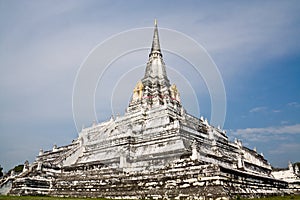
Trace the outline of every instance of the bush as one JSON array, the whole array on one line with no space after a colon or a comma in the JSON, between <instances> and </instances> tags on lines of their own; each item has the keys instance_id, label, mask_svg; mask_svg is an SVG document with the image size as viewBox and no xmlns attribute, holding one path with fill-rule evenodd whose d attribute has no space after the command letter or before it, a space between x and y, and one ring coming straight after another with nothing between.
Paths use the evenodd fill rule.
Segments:
<instances>
[{"instance_id":1,"label":"bush","mask_svg":"<svg viewBox=\"0 0 300 200\"><path fill-rule=\"evenodd\" d=\"M3 169L1 165L0 166L0 178L3 177Z\"/></svg>"}]
</instances>

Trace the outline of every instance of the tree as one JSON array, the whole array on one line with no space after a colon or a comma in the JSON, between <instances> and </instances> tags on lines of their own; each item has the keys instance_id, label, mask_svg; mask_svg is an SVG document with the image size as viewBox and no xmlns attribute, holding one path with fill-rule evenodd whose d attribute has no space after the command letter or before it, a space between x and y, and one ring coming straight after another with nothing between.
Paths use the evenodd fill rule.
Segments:
<instances>
[{"instance_id":1,"label":"tree","mask_svg":"<svg viewBox=\"0 0 300 200\"><path fill-rule=\"evenodd\" d=\"M1 165L0 166L0 178L3 177L3 170L2 172L3 169Z\"/></svg>"},{"instance_id":2,"label":"tree","mask_svg":"<svg viewBox=\"0 0 300 200\"><path fill-rule=\"evenodd\" d=\"M23 164L19 164L21 165L18 165L11 169L6 173L9 175L11 175L12 171L14 174L18 174L22 172L23 170L24 165Z\"/></svg>"},{"instance_id":3,"label":"tree","mask_svg":"<svg viewBox=\"0 0 300 200\"><path fill-rule=\"evenodd\" d=\"M24 165L22 164L15 166L13 170L14 170L15 173L21 173L23 170Z\"/></svg>"}]
</instances>

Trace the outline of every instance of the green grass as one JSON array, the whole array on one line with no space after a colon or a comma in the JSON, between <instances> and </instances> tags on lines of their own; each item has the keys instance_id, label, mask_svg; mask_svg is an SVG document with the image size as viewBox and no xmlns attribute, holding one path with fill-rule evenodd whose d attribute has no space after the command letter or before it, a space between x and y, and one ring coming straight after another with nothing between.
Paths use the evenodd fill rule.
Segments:
<instances>
[{"instance_id":1,"label":"green grass","mask_svg":"<svg viewBox=\"0 0 300 200\"><path fill-rule=\"evenodd\" d=\"M263 200L300 200L300 195L293 195L291 196L274 196L270 197L258 198L250 199L253 200L258 200L256 199Z\"/></svg>"},{"instance_id":2,"label":"green grass","mask_svg":"<svg viewBox=\"0 0 300 200\"><path fill-rule=\"evenodd\" d=\"M94 200L108 200L104 198L75 198L67 197L69 198L65 197L56 197L40 196L0 196L0 200L85 200L89 199Z\"/></svg>"}]
</instances>

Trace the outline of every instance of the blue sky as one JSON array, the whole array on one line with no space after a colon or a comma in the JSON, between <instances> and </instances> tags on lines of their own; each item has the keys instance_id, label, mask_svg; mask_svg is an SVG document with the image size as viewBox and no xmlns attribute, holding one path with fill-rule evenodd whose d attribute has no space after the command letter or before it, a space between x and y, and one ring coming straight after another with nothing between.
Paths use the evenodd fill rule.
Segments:
<instances>
[{"instance_id":1,"label":"blue sky","mask_svg":"<svg viewBox=\"0 0 300 200\"><path fill-rule=\"evenodd\" d=\"M223 79L227 97L227 113L224 126L230 139L237 138L241 139L245 145L251 148L256 147L258 152L262 152L272 165L284 168L289 160L293 162L300 160L300 77L300 1L205 1L102 1L96 0L34 1L0 0L0 89L1 93L0 104L0 163L6 170L27 160L32 162L40 149L51 149L53 144L62 145L70 143L77 135L72 112L72 90L77 71L84 60L92 49L110 36L129 29L153 26L153 19L158 18L159 27L177 30L191 37L204 47L218 67ZM201 115L210 118L210 98L202 79L196 89ZM97 95L97 110L101 110L100 121L109 118L112 110L104 108L106 104L100 99L101 95ZM119 64L129 63L136 58L147 62L148 51L119 60ZM186 64L164 52L164 58L167 65ZM120 95L125 109L131 91L123 91ZM190 102L188 97L182 96L184 105L188 106ZM177 78L171 76L173 72L168 71L171 81ZM144 38L151 43L152 36ZM134 86L137 80L131 81ZM177 83L178 87L184 87Z\"/></svg>"}]
</instances>

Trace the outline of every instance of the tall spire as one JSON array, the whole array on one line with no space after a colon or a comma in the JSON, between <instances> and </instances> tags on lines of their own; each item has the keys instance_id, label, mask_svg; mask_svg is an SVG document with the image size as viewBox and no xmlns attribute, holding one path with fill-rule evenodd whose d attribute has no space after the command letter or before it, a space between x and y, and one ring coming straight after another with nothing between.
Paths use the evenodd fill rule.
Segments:
<instances>
[{"instance_id":1,"label":"tall spire","mask_svg":"<svg viewBox=\"0 0 300 200\"><path fill-rule=\"evenodd\" d=\"M154 53L158 53L162 56L161 52L159 39L158 32L157 20L155 18L154 24L155 28L154 26L154 33L153 38L151 51L149 55L150 56Z\"/></svg>"},{"instance_id":2,"label":"tall spire","mask_svg":"<svg viewBox=\"0 0 300 200\"><path fill-rule=\"evenodd\" d=\"M137 84L133 91L132 99L127 110L129 112L138 110L142 108L148 109L153 106L169 105L172 106L173 104L175 110L181 109L180 98L179 92L176 85L171 85L168 79L166 71L166 66L163 60L162 53L160 46L159 37L158 31L157 20L155 20L154 25L154 31L152 45L147 64L144 77Z\"/></svg>"},{"instance_id":3,"label":"tall spire","mask_svg":"<svg viewBox=\"0 0 300 200\"><path fill-rule=\"evenodd\" d=\"M162 58L162 56L159 39L157 22L155 19L154 28L154 33L153 38L151 51L149 55L149 60L148 60L144 78L142 81L144 82L147 81L153 82L152 83L159 80L161 83L162 81L169 86L169 81L167 77L165 64Z\"/></svg>"}]
</instances>

